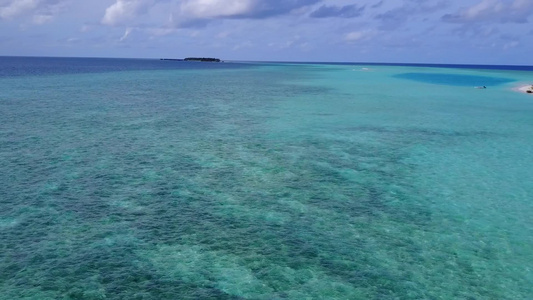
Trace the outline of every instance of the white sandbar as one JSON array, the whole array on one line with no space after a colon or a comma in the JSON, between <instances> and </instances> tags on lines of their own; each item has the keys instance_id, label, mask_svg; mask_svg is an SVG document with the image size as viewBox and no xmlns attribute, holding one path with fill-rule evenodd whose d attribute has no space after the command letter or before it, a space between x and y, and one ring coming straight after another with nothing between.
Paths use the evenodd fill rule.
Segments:
<instances>
[{"instance_id":1,"label":"white sandbar","mask_svg":"<svg viewBox=\"0 0 533 300\"><path fill-rule=\"evenodd\" d=\"M527 85L523 85L516 88L514 89L517 91L524 93L528 93L528 91L531 91L532 92L531 94L533 95L533 85L529 84Z\"/></svg>"}]
</instances>

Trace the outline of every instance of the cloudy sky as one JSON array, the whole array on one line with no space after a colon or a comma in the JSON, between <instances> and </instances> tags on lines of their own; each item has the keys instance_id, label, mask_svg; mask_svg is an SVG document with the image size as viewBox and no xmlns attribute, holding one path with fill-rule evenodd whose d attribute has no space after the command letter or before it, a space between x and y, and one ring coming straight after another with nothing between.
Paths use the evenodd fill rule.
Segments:
<instances>
[{"instance_id":1,"label":"cloudy sky","mask_svg":"<svg viewBox=\"0 0 533 300\"><path fill-rule=\"evenodd\" d=\"M162 58L179 58L189 56L208 56L231 60L392 62L503 64L533 65L533 0L363 0L357 1L339 0L83 0L0 0L0 55Z\"/></svg>"}]
</instances>

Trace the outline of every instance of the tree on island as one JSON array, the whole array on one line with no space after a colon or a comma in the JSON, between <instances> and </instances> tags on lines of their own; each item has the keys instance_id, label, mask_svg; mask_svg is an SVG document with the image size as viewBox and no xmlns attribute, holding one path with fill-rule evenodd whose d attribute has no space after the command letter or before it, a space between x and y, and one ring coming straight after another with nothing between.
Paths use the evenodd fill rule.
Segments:
<instances>
[{"instance_id":1,"label":"tree on island","mask_svg":"<svg viewBox=\"0 0 533 300\"><path fill-rule=\"evenodd\" d=\"M201 57L203 58L193 57L189 57L184 59L186 61L193 61L210 62L221 62L221 60L217 58L209 58Z\"/></svg>"}]
</instances>

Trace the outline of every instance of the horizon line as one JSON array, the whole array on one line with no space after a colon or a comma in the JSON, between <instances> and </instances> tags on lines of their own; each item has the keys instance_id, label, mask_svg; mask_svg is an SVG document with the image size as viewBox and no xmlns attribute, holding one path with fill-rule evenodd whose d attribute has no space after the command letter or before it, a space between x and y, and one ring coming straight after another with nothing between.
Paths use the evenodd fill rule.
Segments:
<instances>
[{"instance_id":1,"label":"horizon line","mask_svg":"<svg viewBox=\"0 0 533 300\"><path fill-rule=\"evenodd\" d=\"M496 66L529 67L533 67L533 65L505 64L498 64L490 63L492 64L470 63L450 63L428 62L387 62L365 61L300 61L278 60L252 60L224 59L220 58L223 62L246 63L275 63L298 64L357 64L380 65L412 65L457 66ZM186 58L175 58L161 57L157 58L153 57L117 57L95 56L47 56L25 55L0 55L0 57L10 58L8 57L27 58L72 58L95 59L121 59L144 60L181 59Z\"/></svg>"}]
</instances>

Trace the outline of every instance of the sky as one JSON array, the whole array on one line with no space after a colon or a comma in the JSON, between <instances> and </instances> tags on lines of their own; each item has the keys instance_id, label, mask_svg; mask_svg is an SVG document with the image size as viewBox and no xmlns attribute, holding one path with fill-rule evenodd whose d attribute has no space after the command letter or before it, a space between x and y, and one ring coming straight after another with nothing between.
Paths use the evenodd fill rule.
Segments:
<instances>
[{"instance_id":1,"label":"sky","mask_svg":"<svg viewBox=\"0 0 533 300\"><path fill-rule=\"evenodd\" d=\"M533 65L533 0L383 0L379 1L311 0L50 0L0 0L0 56L13 56L123 57L128 58L180 58L192 56L213 57L229 60L272 61L425 63L499 64Z\"/></svg>"}]
</instances>

